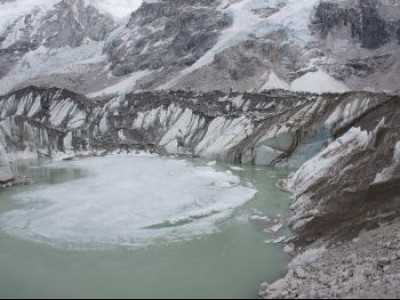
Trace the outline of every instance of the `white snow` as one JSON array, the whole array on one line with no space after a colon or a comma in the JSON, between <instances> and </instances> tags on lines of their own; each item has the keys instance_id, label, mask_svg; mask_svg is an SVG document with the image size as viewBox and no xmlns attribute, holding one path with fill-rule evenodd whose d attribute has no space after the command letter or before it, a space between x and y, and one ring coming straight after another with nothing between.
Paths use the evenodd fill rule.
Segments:
<instances>
[{"instance_id":1,"label":"white snow","mask_svg":"<svg viewBox=\"0 0 400 300\"><path fill-rule=\"evenodd\" d=\"M386 168L376 175L376 177L373 183L375 184L382 183L383 183L392 179L393 179L395 173L398 168L399 168L400 164L400 142L397 142L395 146L393 157L392 165L387 168Z\"/></svg>"},{"instance_id":2,"label":"white snow","mask_svg":"<svg viewBox=\"0 0 400 300\"><path fill-rule=\"evenodd\" d=\"M1 44L1 48L5 48L4 49L9 47L20 39L22 38L25 26L26 26L24 18L18 18L14 23L14 29L8 34L7 34L5 39ZM0 29L0 33L2 32Z\"/></svg>"},{"instance_id":3,"label":"white snow","mask_svg":"<svg viewBox=\"0 0 400 300\"><path fill-rule=\"evenodd\" d=\"M138 9L142 4L144 0L84 0L87 5L91 5L97 8L100 12L104 14L108 14L112 15L116 19L121 19L125 18Z\"/></svg>"},{"instance_id":4,"label":"white snow","mask_svg":"<svg viewBox=\"0 0 400 300\"><path fill-rule=\"evenodd\" d=\"M217 161L212 161L206 164L210 167L215 167L217 165Z\"/></svg>"},{"instance_id":5,"label":"white snow","mask_svg":"<svg viewBox=\"0 0 400 300\"><path fill-rule=\"evenodd\" d=\"M4 78L0 80L0 94L6 94L19 84L22 84L38 76L50 75L55 73L64 74L72 73L76 72L80 73L87 69L89 65L102 63L107 58L102 54L103 44L104 43L88 40L81 47L73 48L68 47L57 49L49 49L42 46L34 51L30 51L21 59L16 67Z\"/></svg>"},{"instance_id":6,"label":"white snow","mask_svg":"<svg viewBox=\"0 0 400 300\"><path fill-rule=\"evenodd\" d=\"M254 197L256 190L242 186L238 177L217 171L210 167L196 167L191 162L164 159L159 157L112 157L92 158L70 162L60 162L53 165L54 168L81 168L89 171L89 177L60 184L39 187L35 190L15 196L15 200L23 203L22 208L3 214L0 218L0 226L2 230L14 235L40 242L45 242L57 246L83 247L123 245L131 247L140 247L158 243L186 240L213 233L218 230L218 222L228 217L234 210Z\"/></svg>"},{"instance_id":7,"label":"white snow","mask_svg":"<svg viewBox=\"0 0 400 300\"><path fill-rule=\"evenodd\" d=\"M395 149L393 159L393 163L396 164L400 164L400 142L397 142L395 146Z\"/></svg>"},{"instance_id":8,"label":"white snow","mask_svg":"<svg viewBox=\"0 0 400 300\"><path fill-rule=\"evenodd\" d=\"M344 83L337 80L328 74L320 70L316 72L310 72L306 74L292 82L291 86L291 90L295 91L306 92L311 92L319 94L332 92L333 93L342 93L350 90Z\"/></svg>"},{"instance_id":9,"label":"white snow","mask_svg":"<svg viewBox=\"0 0 400 300\"><path fill-rule=\"evenodd\" d=\"M15 22L20 17L30 14L35 11L40 11L44 12L52 9L56 3L62 2L59 0L16 0L10 2L0 3L0 33L7 29L7 27ZM84 0L86 5L91 5L97 8L100 12L109 14L117 20L122 19L128 16L142 5L143 0Z\"/></svg>"},{"instance_id":10,"label":"white snow","mask_svg":"<svg viewBox=\"0 0 400 300\"><path fill-rule=\"evenodd\" d=\"M290 89L290 85L285 81L282 79L281 79L272 71L269 75L268 79L265 83L261 88L260 91L274 89L282 89L286 90Z\"/></svg>"},{"instance_id":11,"label":"white snow","mask_svg":"<svg viewBox=\"0 0 400 300\"><path fill-rule=\"evenodd\" d=\"M308 27L308 22L314 5L318 3L318 0L288 0L284 1L276 0L243 0L241 1L230 1L230 5L221 6L223 12L232 15L233 19L233 25L224 31L217 44L212 49L186 72L190 72L200 67L211 63L215 55L229 47L231 47L246 39L250 33L260 36L278 28L282 28L291 33L290 37L296 40L308 41L310 33ZM286 2L286 6L268 18L264 19L256 15L253 11L254 9L270 7L277 7L281 2Z\"/></svg>"},{"instance_id":12,"label":"white snow","mask_svg":"<svg viewBox=\"0 0 400 300\"><path fill-rule=\"evenodd\" d=\"M228 120L223 117L217 117L211 122L204 137L195 149L195 153L202 156L210 158L223 158L227 151L242 141L248 136L251 135L254 129L254 124L244 116L232 120Z\"/></svg>"},{"instance_id":13,"label":"white snow","mask_svg":"<svg viewBox=\"0 0 400 300\"><path fill-rule=\"evenodd\" d=\"M278 224L276 225L271 228L271 230L273 233L277 233L279 231L283 228L283 224Z\"/></svg>"},{"instance_id":14,"label":"white snow","mask_svg":"<svg viewBox=\"0 0 400 300\"><path fill-rule=\"evenodd\" d=\"M363 98L357 98L352 101L339 104L333 113L329 117L325 123L327 128L331 128L332 126L343 127L353 122L368 111L372 109L378 105L380 105L380 101L375 101L367 96Z\"/></svg>"},{"instance_id":15,"label":"white snow","mask_svg":"<svg viewBox=\"0 0 400 300\"><path fill-rule=\"evenodd\" d=\"M88 95L88 97L95 97L116 94L124 94L129 93L133 91L137 81L151 74L151 71L147 70L142 70L132 74L126 78L115 84L97 92Z\"/></svg>"},{"instance_id":16,"label":"white snow","mask_svg":"<svg viewBox=\"0 0 400 300\"><path fill-rule=\"evenodd\" d=\"M17 0L9 2L0 3L0 33L6 30L8 26L12 24L20 17L24 16L33 12L34 11L46 11L52 9L54 5L61 0Z\"/></svg>"},{"instance_id":17,"label":"white snow","mask_svg":"<svg viewBox=\"0 0 400 300\"><path fill-rule=\"evenodd\" d=\"M0 82L0 94L5 94L9 92L18 85L29 81L37 76L41 76L56 73L84 73L88 66L93 65L99 65L105 61L106 57L102 52L105 43L89 41L88 39L87 43L77 48L73 48L49 49L42 47L28 53L22 58L17 66L4 78ZM6 35L6 40L1 43L2 48L7 47L19 39L25 25L23 16L34 13L39 20L44 17L46 12L54 8L54 5L62 1L60 0L17 0L0 4L0 34L7 30L7 27L15 23L13 31ZM122 24L124 19L129 17L132 12L139 8L144 0L84 0L84 4L94 6L102 13L110 14L117 22ZM114 87L110 87L110 91L112 92L118 89L127 89L129 82L127 80Z\"/></svg>"},{"instance_id":18,"label":"white snow","mask_svg":"<svg viewBox=\"0 0 400 300\"><path fill-rule=\"evenodd\" d=\"M233 19L233 25L223 31L217 43L193 65L185 70L175 79L160 87L160 89L167 89L171 87L176 83L184 76L193 72L211 63L216 55L228 48L232 47L247 39L250 34L261 37L272 31L279 30L284 30L287 34L290 40L303 45L310 40L311 34L308 26L312 11L316 4L318 4L319 0L243 0L239 1L227 0L222 2L219 8L222 12L231 15ZM262 18L253 12L254 9L277 7L282 3L287 4L275 13L267 18Z\"/></svg>"},{"instance_id":19,"label":"white snow","mask_svg":"<svg viewBox=\"0 0 400 300\"><path fill-rule=\"evenodd\" d=\"M234 166L230 166L230 169L234 171L244 171L244 169L240 167Z\"/></svg>"},{"instance_id":20,"label":"white snow","mask_svg":"<svg viewBox=\"0 0 400 300\"><path fill-rule=\"evenodd\" d=\"M313 249L310 249L294 258L292 262L289 265L290 268L294 268L298 266L306 267L311 265L320 259L322 255L324 255L327 250L323 247L319 248Z\"/></svg>"}]
</instances>

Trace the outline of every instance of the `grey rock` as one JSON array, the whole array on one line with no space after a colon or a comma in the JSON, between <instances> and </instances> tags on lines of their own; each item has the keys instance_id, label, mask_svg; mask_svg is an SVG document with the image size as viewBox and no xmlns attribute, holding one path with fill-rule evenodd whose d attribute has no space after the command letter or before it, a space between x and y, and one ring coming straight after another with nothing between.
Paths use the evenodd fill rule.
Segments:
<instances>
[{"instance_id":1,"label":"grey rock","mask_svg":"<svg viewBox=\"0 0 400 300\"><path fill-rule=\"evenodd\" d=\"M369 277L372 276L373 272L370 268L365 268L362 272L363 276Z\"/></svg>"},{"instance_id":2,"label":"grey rock","mask_svg":"<svg viewBox=\"0 0 400 300\"><path fill-rule=\"evenodd\" d=\"M303 279L305 279L307 277L306 272L302 267L299 266L295 268L295 274L298 278Z\"/></svg>"},{"instance_id":3,"label":"grey rock","mask_svg":"<svg viewBox=\"0 0 400 300\"><path fill-rule=\"evenodd\" d=\"M391 258L387 257L383 257L379 258L377 263L378 263L379 266L385 266L390 265L392 261Z\"/></svg>"}]
</instances>

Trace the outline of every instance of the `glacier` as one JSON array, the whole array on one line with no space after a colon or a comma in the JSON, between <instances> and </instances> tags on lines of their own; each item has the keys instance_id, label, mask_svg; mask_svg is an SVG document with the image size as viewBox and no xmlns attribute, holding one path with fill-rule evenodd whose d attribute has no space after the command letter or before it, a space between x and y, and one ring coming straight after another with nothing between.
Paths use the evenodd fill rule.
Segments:
<instances>
[{"instance_id":1,"label":"glacier","mask_svg":"<svg viewBox=\"0 0 400 300\"><path fill-rule=\"evenodd\" d=\"M152 92L134 93L105 98L100 102L95 102L84 96L60 89L49 89L27 88L0 98L0 132L3 137L3 145L10 152L28 151L50 156L56 153L96 153L120 151L150 151L165 155L175 155L177 151L176 135L181 130L187 154L214 160L218 159L236 163L251 163L268 166L285 166L296 168L323 149L326 142L335 138L337 134L368 112L392 99L390 95L378 95L362 92L323 95L291 92L278 90L257 94L239 93L227 94L220 92L201 93L179 92ZM317 121L314 116L319 116Z\"/></svg>"}]
</instances>

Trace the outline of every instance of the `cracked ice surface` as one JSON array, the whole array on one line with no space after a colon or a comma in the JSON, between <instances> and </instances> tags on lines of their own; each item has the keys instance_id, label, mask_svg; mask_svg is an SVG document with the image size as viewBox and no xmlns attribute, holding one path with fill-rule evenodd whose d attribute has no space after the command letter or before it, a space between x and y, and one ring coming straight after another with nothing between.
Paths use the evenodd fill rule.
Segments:
<instances>
[{"instance_id":1,"label":"cracked ice surface","mask_svg":"<svg viewBox=\"0 0 400 300\"><path fill-rule=\"evenodd\" d=\"M54 163L51 167L64 168L79 168L88 170L89 176L57 185L38 187L33 191L16 195L14 201L21 201L23 205L21 209L8 212L0 216L0 227L10 234L40 242L44 242L63 247L83 247L123 245L131 247L141 247L159 243L185 240L216 232L218 228L218 222L228 217L235 209L253 198L257 192L253 189L241 186L239 178L228 173L219 172L208 166L194 166L191 162L165 159L157 157L108 157L104 158L93 158L71 162Z\"/></svg>"}]
</instances>

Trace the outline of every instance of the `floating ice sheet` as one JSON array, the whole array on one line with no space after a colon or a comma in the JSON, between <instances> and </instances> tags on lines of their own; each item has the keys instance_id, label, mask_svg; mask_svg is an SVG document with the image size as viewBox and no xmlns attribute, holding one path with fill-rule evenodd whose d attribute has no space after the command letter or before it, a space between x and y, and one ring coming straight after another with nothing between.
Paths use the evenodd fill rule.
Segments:
<instances>
[{"instance_id":1,"label":"floating ice sheet","mask_svg":"<svg viewBox=\"0 0 400 300\"><path fill-rule=\"evenodd\" d=\"M58 168L81 168L89 171L88 177L50 186L39 187L30 192L16 195L14 200L23 202L22 209L7 212L0 217L0 225L2 229L11 234L41 242L47 242L57 246L80 247L98 245L125 245L135 247L140 247L162 242L180 241L215 232L218 228L218 222L229 216L233 210L252 199L256 193L254 189L241 186L239 178L228 173L218 172L208 166L203 167L195 166L190 162L165 159L157 157L104 157L52 164Z\"/></svg>"}]
</instances>

